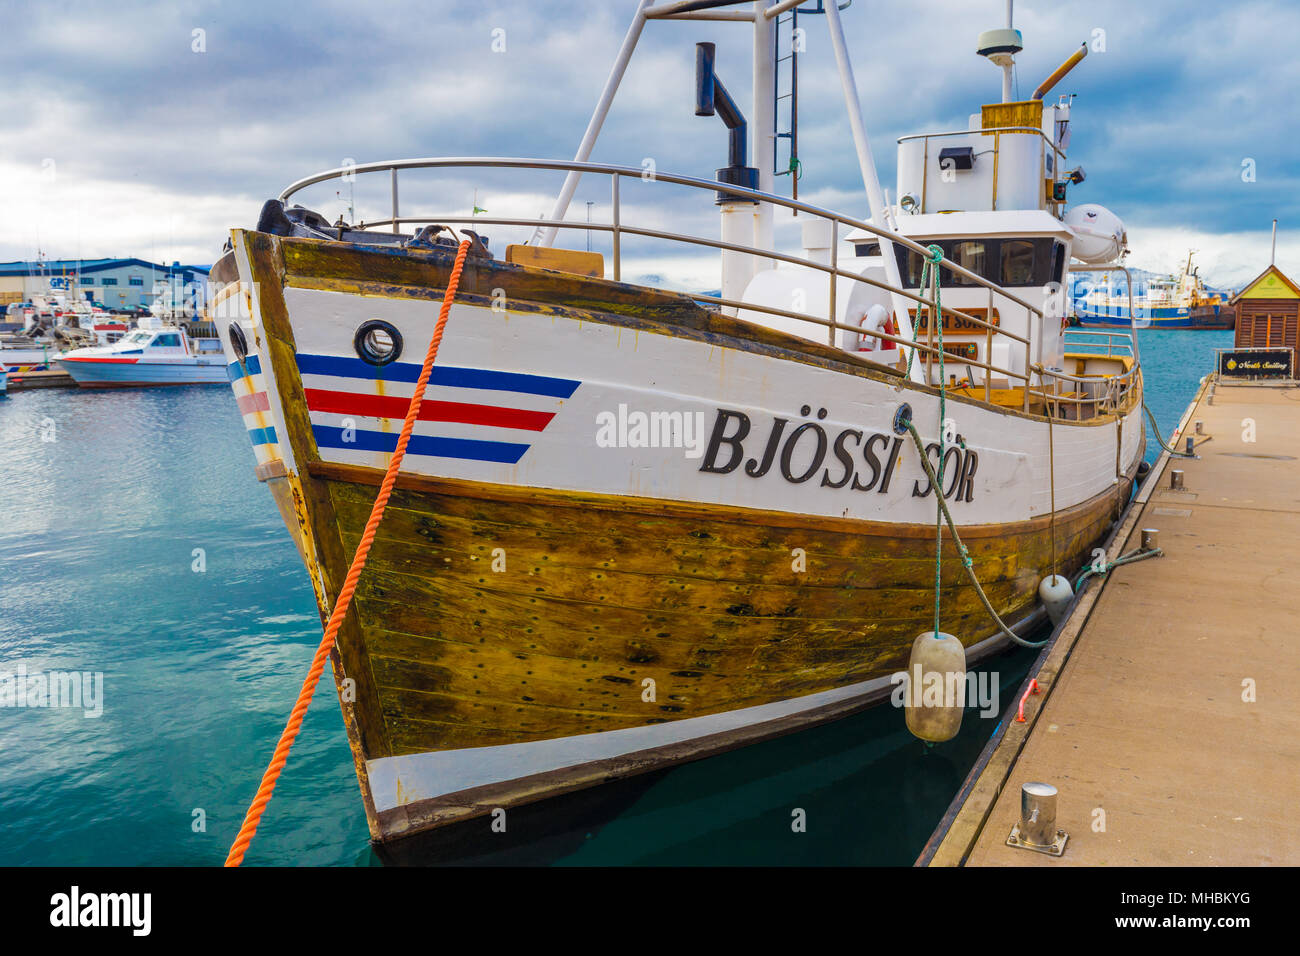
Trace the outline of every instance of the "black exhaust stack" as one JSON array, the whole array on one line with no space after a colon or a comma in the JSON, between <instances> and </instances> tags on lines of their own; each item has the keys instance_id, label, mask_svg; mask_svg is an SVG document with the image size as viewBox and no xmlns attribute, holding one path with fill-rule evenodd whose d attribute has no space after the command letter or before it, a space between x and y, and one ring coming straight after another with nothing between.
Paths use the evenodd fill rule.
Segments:
<instances>
[{"instance_id":1,"label":"black exhaust stack","mask_svg":"<svg viewBox=\"0 0 1300 956\"><path fill-rule=\"evenodd\" d=\"M701 41L696 48L696 99L695 116L720 115L729 132L729 165L717 170L716 178L720 183L755 190L758 185L758 169L746 165L747 137L747 124L736 104L715 72L715 44ZM727 202L757 202L720 191L715 202L721 204Z\"/></svg>"}]
</instances>

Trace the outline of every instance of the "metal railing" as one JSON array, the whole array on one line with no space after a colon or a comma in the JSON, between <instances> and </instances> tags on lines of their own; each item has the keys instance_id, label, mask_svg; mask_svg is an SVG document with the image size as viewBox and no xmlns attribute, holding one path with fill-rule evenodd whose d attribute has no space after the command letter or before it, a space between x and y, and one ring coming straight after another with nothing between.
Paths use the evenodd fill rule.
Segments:
<instances>
[{"instance_id":1,"label":"metal railing","mask_svg":"<svg viewBox=\"0 0 1300 956\"><path fill-rule=\"evenodd\" d=\"M849 279L917 303L917 322L926 309L927 342L878 331L869 332L871 338L896 345L905 356L910 351L924 356L926 384L933 386L933 366L940 354L935 338L936 300L839 267L838 246L843 232L858 229L922 255L929 255L927 247L890 230L798 200L709 180L616 165L553 160L489 157L431 157L350 165L321 172L294 182L278 196L285 203L302 190L322 182L374 172L389 172L392 217L355 224L359 230L437 223L582 230L610 235L612 243L612 279L622 281L622 245L625 237L632 236L706 247L813 270L825 274L829 287L827 315L823 317L761 303L703 294L689 294L694 299L729 308L793 319L826 328L828 344L834 347L837 330L865 336L861 327L836 321L837 279ZM609 222L454 215L401 216L397 172L417 169L517 169L559 171L609 176L612 215ZM685 186L778 206L829 221L834 227L829 264L810 258L705 237L634 226L622 220L620 183L625 179ZM944 361L984 370L984 401L991 401L991 375L997 375L1023 383L1023 410L1028 411L1035 377L1040 397L1061 391L1050 379L1069 381L1070 377L1042 366L1044 310L945 257L938 265L988 291L987 317L993 318L995 301L1011 302L1027 310L1031 335L1023 336L961 310L944 305L943 312L984 330L986 339L985 362L944 352ZM990 363L994 335L1024 348L1024 371L1002 368ZM1039 326L1037 362L1033 353L1033 322ZM884 368L893 367L857 353L851 353Z\"/></svg>"},{"instance_id":2,"label":"metal railing","mask_svg":"<svg viewBox=\"0 0 1300 956\"><path fill-rule=\"evenodd\" d=\"M1075 329L1071 328L1064 333L1066 347L1073 346L1087 346L1096 345L1099 349L1103 344L1091 340L1104 339L1105 357L1111 357L1117 354L1123 357L1135 358L1135 352L1131 333L1108 330ZM1085 341L1074 341L1081 338ZM1122 350L1116 353L1116 349Z\"/></svg>"}]
</instances>

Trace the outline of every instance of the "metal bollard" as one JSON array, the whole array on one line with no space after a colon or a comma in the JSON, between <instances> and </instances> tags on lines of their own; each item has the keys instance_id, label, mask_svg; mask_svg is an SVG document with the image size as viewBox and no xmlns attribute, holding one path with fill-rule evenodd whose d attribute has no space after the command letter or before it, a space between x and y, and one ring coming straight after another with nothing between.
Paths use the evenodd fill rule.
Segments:
<instances>
[{"instance_id":1,"label":"metal bollard","mask_svg":"<svg viewBox=\"0 0 1300 956\"><path fill-rule=\"evenodd\" d=\"M1193 435L1187 435L1185 442L1185 453L1193 456L1195 447L1195 439Z\"/></svg>"},{"instance_id":2,"label":"metal bollard","mask_svg":"<svg viewBox=\"0 0 1300 956\"><path fill-rule=\"evenodd\" d=\"M1203 435L1203 420L1195 420L1194 425L1194 433L1197 435Z\"/></svg>"},{"instance_id":3,"label":"metal bollard","mask_svg":"<svg viewBox=\"0 0 1300 956\"><path fill-rule=\"evenodd\" d=\"M1009 846L1031 850L1059 857L1063 854L1068 837L1067 833L1056 826L1057 797L1059 792L1054 786L1039 782L1029 782L1022 785L1020 820L1013 827L1006 841Z\"/></svg>"},{"instance_id":4,"label":"metal bollard","mask_svg":"<svg viewBox=\"0 0 1300 956\"><path fill-rule=\"evenodd\" d=\"M1140 550L1144 552L1154 550L1158 547L1158 537L1159 533L1158 529L1152 528L1143 528L1141 531L1141 546Z\"/></svg>"},{"instance_id":5,"label":"metal bollard","mask_svg":"<svg viewBox=\"0 0 1300 956\"><path fill-rule=\"evenodd\" d=\"M1170 471L1170 489L1176 491L1184 490L1184 471L1175 469Z\"/></svg>"}]
</instances>

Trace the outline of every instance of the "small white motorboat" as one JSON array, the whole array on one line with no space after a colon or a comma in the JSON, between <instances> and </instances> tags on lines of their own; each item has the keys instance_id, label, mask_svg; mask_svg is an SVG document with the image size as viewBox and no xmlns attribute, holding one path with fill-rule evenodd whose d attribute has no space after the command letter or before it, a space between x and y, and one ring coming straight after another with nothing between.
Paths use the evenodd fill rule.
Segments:
<instances>
[{"instance_id":1,"label":"small white motorboat","mask_svg":"<svg viewBox=\"0 0 1300 956\"><path fill-rule=\"evenodd\" d=\"M140 318L139 328L112 344L76 349L59 355L55 361L82 387L118 387L160 385L217 384L227 383L226 365L218 340L192 339L183 327L166 324L152 315Z\"/></svg>"}]
</instances>

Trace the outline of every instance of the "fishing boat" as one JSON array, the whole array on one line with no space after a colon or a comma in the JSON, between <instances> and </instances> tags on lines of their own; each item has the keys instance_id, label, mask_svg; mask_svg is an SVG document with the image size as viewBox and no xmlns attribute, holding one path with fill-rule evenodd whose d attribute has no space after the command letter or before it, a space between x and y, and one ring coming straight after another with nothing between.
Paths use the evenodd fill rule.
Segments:
<instances>
[{"instance_id":1,"label":"fishing boat","mask_svg":"<svg viewBox=\"0 0 1300 956\"><path fill-rule=\"evenodd\" d=\"M810 16L789 2L641 2L575 159L425 158L338 168L300 180L265 205L254 229L235 228L213 271L211 308L256 464L309 571L323 618L333 607L393 452L461 243L469 248L416 428L330 659L372 838L382 843L812 726L886 700L917 636L940 621L976 662L1042 623L1041 582L1080 570L1126 506L1143 456L1142 376L1132 333L1066 330L1066 270L1101 265L1120 254L1120 242L1084 233L1069 224L1066 194L1084 175L1064 167L1073 102L1043 98L1087 52L1081 47L1024 102L1012 99L1012 67L1023 40L1011 24L980 36L979 52L1003 70L1003 100L981 106L964 129L905 136L899 143L897 202L886 202L862 115L840 12L832 2ZM592 146L642 31L652 21L723 17L753 31L755 93L748 121L722 81L729 72L710 43L696 46L696 115L721 117L728 131L727 162L712 179L589 161ZM867 216L831 210L776 193L776 48L788 46L795 15L824 31L835 59ZM293 201L350 174L388 178L392 212L364 225L336 221ZM468 181L487 176L563 178L550 215L467 212ZM654 245L716 265L720 293L679 293L626 278L633 254ZM718 233L698 236L651 225L672 201L719 212ZM936 490L943 494L998 623L989 616L950 536L936 554ZM399 206L398 178L448 178L443 210L409 211ZM590 222L567 213L583 184L608 197L608 216ZM492 251L495 238L522 229L525 240Z\"/></svg>"},{"instance_id":2,"label":"fishing boat","mask_svg":"<svg viewBox=\"0 0 1300 956\"><path fill-rule=\"evenodd\" d=\"M182 327L164 323L153 316L142 316L136 329L113 343L74 349L58 354L53 360L82 387L122 387L199 384L227 383L226 364L215 340L204 342L193 340Z\"/></svg>"},{"instance_id":3,"label":"fishing boat","mask_svg":"<svg viewBox=\"0 0 1300 956\"><path fill-rule=\"evenodd\" d=\"M1116 290L1112 282L1100 287L1090 277L1082 277L1076 289L1075 313L1078 325L1085 327L1123 328L1131 325L1130 308L1134 310L1140 323L1146 327L1172 329L1224 330L1235 328L1235 311L1230 304L1231 293L1207 288L1191 261L1196 251L1191 250L1179 275L1159 276L1137 285L1131 302L1126 287Z\"/></svg>"}]
</instances>

